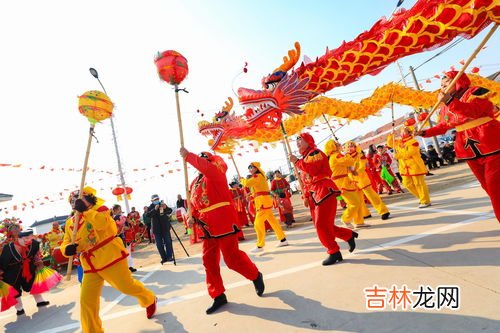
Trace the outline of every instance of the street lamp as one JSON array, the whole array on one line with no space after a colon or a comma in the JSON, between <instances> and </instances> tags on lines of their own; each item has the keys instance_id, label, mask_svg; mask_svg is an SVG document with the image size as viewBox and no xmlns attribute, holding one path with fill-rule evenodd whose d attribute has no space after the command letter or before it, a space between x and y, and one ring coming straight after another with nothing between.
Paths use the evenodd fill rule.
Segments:
<instances>
[{"instance_id":1,"label":"street lamp","mask_svg":"<svg viewBox=\"0 0 500 333\"><path fill-rule=\"evenodd\" d=\"M121 185L125 190L126 185L125 180L122 169L121 163L115 131L113 119L113 115L110 119L111 123L112 133L115 149L116 154L119 173L120 177ZM97 70L93 68L89 68L89 70L92 76L97 79L105 94L108 95L104 87L99 78ZM127 216L130 212L128 200L126 194L124 197L124 200Z\"/></svg>"}]
</instances>

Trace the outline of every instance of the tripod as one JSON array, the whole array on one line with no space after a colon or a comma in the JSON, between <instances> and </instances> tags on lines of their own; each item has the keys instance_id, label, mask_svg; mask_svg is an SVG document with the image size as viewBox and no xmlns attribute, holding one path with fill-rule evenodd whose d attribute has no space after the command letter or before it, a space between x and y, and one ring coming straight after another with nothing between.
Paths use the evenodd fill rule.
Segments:
<instances>
[{"instance_id":1,"label":"tripod","mask_svg":"<svg viewBox=\"0 0 500 333\"><path fill-rule=\"evenodd\" d=\"M174 234L181 245L184 251L189 258L189 254L183 244L180 238L175 230L173 226L171 226L170 229ZM173 258L174 264L175 266L176 264L175 251L172 251Z\"/></svg>"}]
</instances>

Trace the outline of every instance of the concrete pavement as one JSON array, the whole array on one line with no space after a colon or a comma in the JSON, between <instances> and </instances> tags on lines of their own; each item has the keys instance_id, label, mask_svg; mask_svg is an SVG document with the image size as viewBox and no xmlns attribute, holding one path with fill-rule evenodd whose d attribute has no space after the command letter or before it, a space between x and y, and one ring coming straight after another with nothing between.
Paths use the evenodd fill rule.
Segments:
<instances>
[{"instance_id":1,"label":"concrete pavement","mask_svg":"<svg viewBox=\"0 0 500 333\"><path fill-rule=\"evenodd\" d=\"M320 264L326 255L310 223L287 231L290 247L274 248L276 241L273 234L268 235L265 253L252 257L264 276L266 287L265 297L260 298L255 294L252 283L223 266L222 272L229 304L213 315L205 315L205 309L212 303L206 292L203 268L200 257L196 256L179 261L177 266L163 266L155 265L142 268L135 275L159 296L159 311L153 320L146 319L145 310L139 307L134 299L125 296L108 286L104 288L101 303L101 314L106 332L308 332L317 331L342 332L500 332L500 288L497 284L500 280L500 225L493 215L489 200L476 181L466 181L430 194L434 206L418 210L416 199L407 196L389 205L393 218L383 222L376 216L366 221L373 227L359 230L358 248L350 255L346 243L339 240L345 261L333 266L324 267ZM17 318L13 309L0 314L0 327L7 332L75 332L79 330L79 285L62 285L46 297L52 302L48 308L37 311L34 301L28 296L24 298L26 316ZM402 296L403 286L415 293L422 286L423 290L435 292L446 287L458 287L458 304L448 297L441 309L411 308L418 303L418 294L410 294L411 303L405 311L401 297L399 305L390 301L390 290L394 284L397 296ZM387 289L380 297L368 297L364 289L372 289L376 284L380 290ZM254 246L254 240L242 242L240 247L247 252ZM385 309L367 309L367 303L380 305L383 298ZM434 293L434 301L438 301L438 295Z\"/></svg>"}]
</instances>

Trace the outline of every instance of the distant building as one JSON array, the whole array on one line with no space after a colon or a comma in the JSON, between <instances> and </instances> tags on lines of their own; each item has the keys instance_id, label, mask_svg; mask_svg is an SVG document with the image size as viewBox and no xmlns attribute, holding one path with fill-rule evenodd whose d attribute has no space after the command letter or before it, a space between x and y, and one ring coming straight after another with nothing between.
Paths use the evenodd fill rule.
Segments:
<instances>
[{"instance_id":1,"label":"distant building","mask_svg":"<svg viewBox=\"0 0 500 333\"><path fill-rule=\"evenodd\" d=\"M51 230L53 221L54 222L58 222L61 226L65 223L69 216L70 215L65 215L61 216L54 216L53 218L49 218L41 221L36 221L29 227L33 229L35 234L43 234Z\"/></svg>"},{"instance_id":2,"label":"distant building","mask_svg":"<svg viewBox=\"0 0 500 333\"><path fill-rule=\"evenodd\" d=\"M12 200L13 196L13 195L8 194L0 193L0 202L4 202Z\"/></svg>"}]
</instances>

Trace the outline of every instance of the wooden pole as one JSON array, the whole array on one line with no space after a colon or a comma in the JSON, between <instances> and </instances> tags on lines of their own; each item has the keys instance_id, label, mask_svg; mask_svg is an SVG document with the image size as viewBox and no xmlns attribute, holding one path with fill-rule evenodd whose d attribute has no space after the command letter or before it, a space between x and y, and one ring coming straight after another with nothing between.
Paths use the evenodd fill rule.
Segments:
<instances>
[{"instance_id":1,"label":"wooden pole","mask_svg":"<svg viewBox=\"0 0 500 333\"><path fill-rule=\"evenodd\" d=\"M331 132L333 137L337 143L339 142L338 138L337 138L333 129L329 123L328 119L327 119L325 114L323 112L322 115L327 125Z\"/></svg>"},{"instance_id":2,"label":"wooden pole","mask_svg":"<svg viewBox=\"0 0 500 333\"><path fill-rule=\"evenodd\" d=\"M175 89L176 107L178 124L180 140L181 148L185 148L184 141L183 130L181 113L180 112L180 101L179 103L178 84L174 85ZM187 199L188 197L189 187L188 178L187 167L187 163L185 159L183 159L184 175L186 193Z\"/></svg>"},{"instance_id":3,"label":"wooden pole","mask_svg":"<svg viewBox=\"0 0 500 333\"><path fill-rule=\"evenodd\" d=\"M176 106L178 124L180 140L181 148L184 148L184 139L183 132L182 119L180 109L179 95L178 93L180 89L179 89L177 84L174 85L175 90ZM186 197L188 216L191 217L191 209L189 183L188 179L187 162L185 158L183 158L184 177Z\"/></svg>"},{"instance_id":4,"label":"wooden pole","mask_svg":"<svg viewBox=\"0 0 500 333\"><path fill-rule=\"evenodd\" d=\"M392 126L392 147L396 152L395 141L395 124L394 107L394 103L391 95L391 108Z\"/></svg>"},{"instance_id":5,"label":"wooden pole","mask_svg":"<svg viewBox=\"0 0 500 333\"><path fill-rule=\"evenodd\" d=\"M288 136L284 127L283 122L282 120L280 124L280 125L284 140L289 153L290 154L292 154L292 150L289 141ZM304 186L301 178L295 165L293 165L292 169L296 178L300 185L301 190L303 193L304 189Z\"/></svg>"},{"instance_id":6,"label":"wooden pole","mask_svg":"<svg viewBox=\"0 0 500 333\"><path fill-rule=\"evenodd\" d=\"M236 170L238 177L238 179L241 179L242 178L238 168L235 161L232 153L228 154L230 155L230 159L231 159Z\"/></svg>"},{"instance_id":7,"label":"wooden pole","mask_svg":"<svg viewBox=\"0 0 500 333\"><path fill-rule=\"evenodd\" d=\"M481 50L494 33L498 27L496 23L493 27L484 38L477 48L475 50L464 64L461 69L452 81L445 90L444 95L446 95L455 85L458 80L465 71L470 64ZM426 124L442 102L444 98L440 98L436 103L430 111L426 118L420 125L417 130L417 132L421 131Z\"/></svg>"},{"instance_id":8,"label":"wooden pole","mask_svg":"<svg viewBox=\"0 0 500 333\"><path fill-rule=\"evenodd\" d=\"M83 198L83 192L85 184L85 181L88 164L89 159L92 140L95 124L92 122L89 131L87 146L84 161L82 172L80 187L79 194L79 199ZM75 217L74 215L73 220L72 243L74 243L76 237L81 216L81 212L76 212ZM73 257L68 259L68 263L66 276L66 280L70 282L72 270Z\"/></svg>"}]
</instances>

